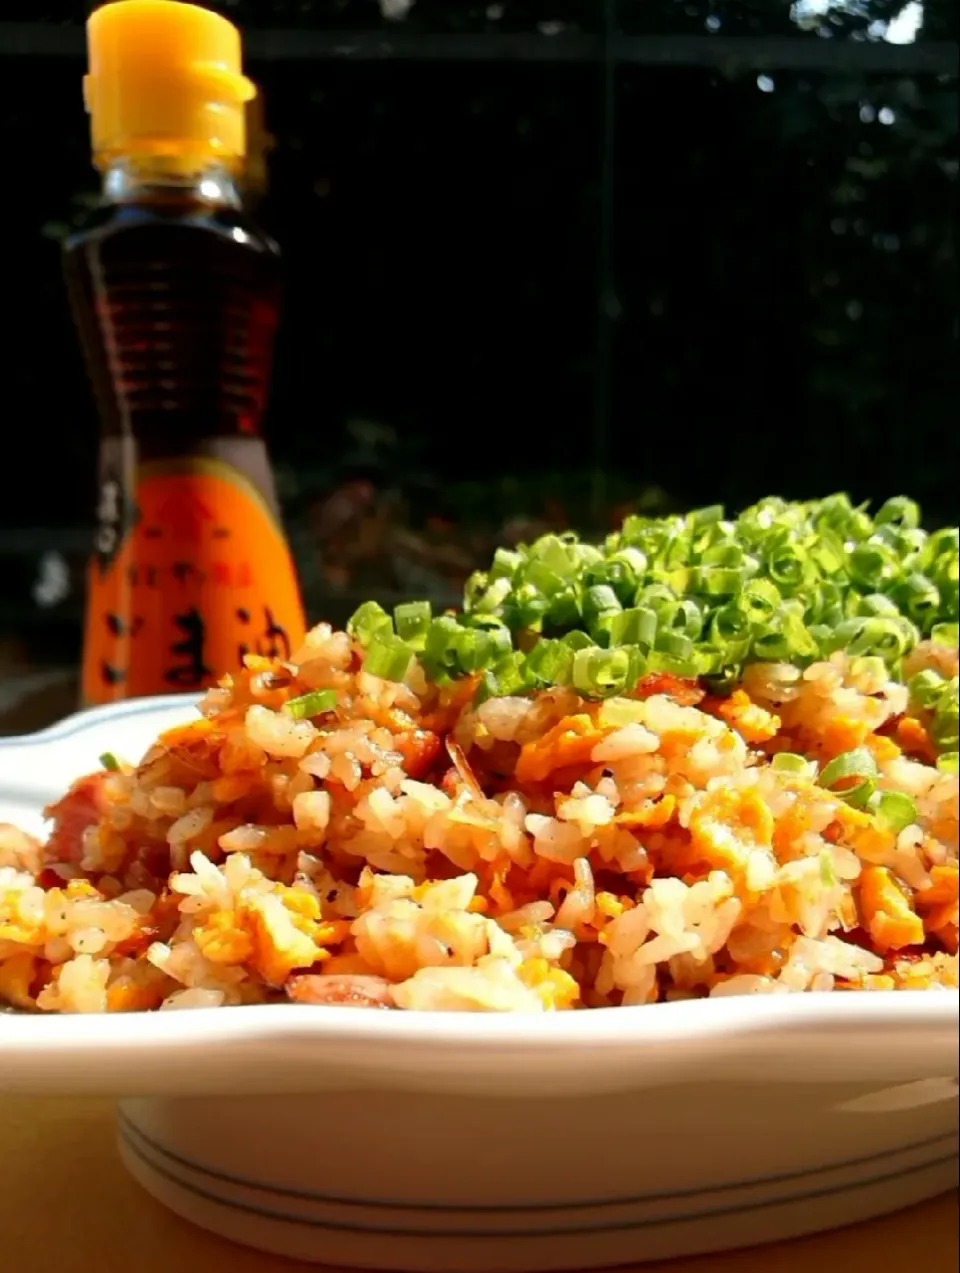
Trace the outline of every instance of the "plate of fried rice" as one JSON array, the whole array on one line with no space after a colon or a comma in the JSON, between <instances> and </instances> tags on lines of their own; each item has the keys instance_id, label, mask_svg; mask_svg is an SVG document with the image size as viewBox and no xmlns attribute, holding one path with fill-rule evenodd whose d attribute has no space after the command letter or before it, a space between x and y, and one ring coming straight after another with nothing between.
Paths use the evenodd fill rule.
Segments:
<instances>
[{"instance_id":1,"label":"plate of fried rice","mask_svg":"<svg viewBox=\"0 0 960 1273\"><path fill-rule=\"evenodd\" d=\"M0 1085L21 1090L101 1090L124 1096L120 1145L131 1169L155 1195L198 1222L277 1252L385 1268L571 1268L730 1246L864 1217L957 1184L958 918L958 530L925 531L913 502L894 498L873 513L841 495L806 504L769 499L730 519L720 507L662 519L631 517L600 545L557 534L497 555L467 583L462 609L436 615L428 602L362 606L342 632L320 623L288 662L254 657L201 699L142 700L83 713L41 734L0 744ZM588 1135L599 1153L558 1151Z\"/></svg>"}]
</instances>

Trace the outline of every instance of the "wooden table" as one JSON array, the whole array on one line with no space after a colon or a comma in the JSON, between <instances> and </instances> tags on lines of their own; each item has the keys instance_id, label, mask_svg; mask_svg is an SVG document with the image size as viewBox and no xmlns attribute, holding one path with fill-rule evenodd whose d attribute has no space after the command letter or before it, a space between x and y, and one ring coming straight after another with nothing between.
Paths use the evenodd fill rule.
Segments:
<instances>
[{"instance_id":1,"label":"wooden table","mask_svg":"<svg viewBox=\"0 0 960 1273\"><path fill-rule=\"evenodd\" d=\"M126 1176L114 1149L111 1104L106 1100L35 1099L0 1097L0 1248L5 1268L21 1273L343 1273L251 1252L205 1233L165 1211ZM954 1193L883 1220L777 1247L642 1267L642 1273L861 1273L958 1273L958 1195Z\"/></svg>"}]
</instances>

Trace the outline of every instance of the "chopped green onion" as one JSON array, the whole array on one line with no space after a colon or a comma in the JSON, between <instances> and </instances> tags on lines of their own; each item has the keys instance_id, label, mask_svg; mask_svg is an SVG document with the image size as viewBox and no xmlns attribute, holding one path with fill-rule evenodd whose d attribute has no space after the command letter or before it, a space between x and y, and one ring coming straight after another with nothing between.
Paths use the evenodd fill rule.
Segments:
<instances>
[{"instance_id":1,"label":"chopped green onion","mask_svg":"<svg viewBox=\"0 0 960 1273\"><path fill-rule=\"evenodd\" d=\"M833 854L829 849L824 849L819 856L819 863L821 880L826 887L831 888L836 887L839 882L839 878L837 874Z\"/></svg>"},{"instance_id":2,"label":"chopped green onion","mask_svg":"<svg viewBox=\"0 0 960 1273\"><path fill-rule=\"evenodd\" d=\"M429 601L415 601L396 605L394 609L394 624L397 636L417 650L423 649L432 617L432 608Z\"/></svg>"},{"instance_id":3,"label":"chopped green onion","mask_svg":"<svg viewBox=\"0 0 960 1273\"><path fill-rule=\"evenodd\" d=\"M907 684L911 701L923 710L934 709L947 690L947 682L933 669L925 669L910 678Z\"/></svg>"},{"instance_id":4,"label":"chopped green onion","mask_svg":"<svg viewBox=\"0 0 960 1273\"><path fill-rule=\"evenodd\" d=\"M501 625L495 628L483 629L474 629L460 626L452 641L451 649L455 657L455 666L458 673L469 674L481 671L511 650L508 629Z\"/></svg>"},{"instance_id":5,"label":"chopped green onion","mask_svg":"<svg viewBox=\"0 0 960 1273\"><path fill-rule=\"evenodd\" d=\"M955 677L954 680L946 684L943 693L936 706L930 727L930 733L940 751L955 751L960 743L960 701L958 701L957 682Z\"/></svg>"},{"instance_id":6,"label":"chopped green onion","mask_svg":"<svg viewBox=\"0 0 960 1273\"><path fill-rule=\"evenodd\" d=\"M604 618L619 614L622 610L621 604L613 588L605 584L588 587L583 596L582 609L585 623L589 631L593 631Z\"/></svg>"},{"instance_id":7,"label":"chopped green onion","mask_svg":"<svg viewBox=\"0 0 960 1273\"><path fill-rule=\"evenodd\" d=\"M549 600L549 605L544 615L543 624L550 627L551 631L560 631L580 623L582 618L580 605L576 590L573 585L567 585L561 590L554 594Z\"/></svg>"},{"instance_id":8,"label":"chopped green onion","mask_svg":"<svg viewBox=\"0 0 960 1273\"><path fill-rule=\"evenodd\" d=\"M681 634L692 641L696 641L702 634L704 625L703 616L700 606L692 598L684 598L678 604L671 617L670 626L673 631Z\"/></svg>"},{"instance_id":9,"label":"chopped green onion","mask_svg":"<svg viewBox=\"0 0 960 1273\"><path fill-rule=\"evenodd\" d=\"M567 589L567 580L542 561L534 559L522 571L524 582L548 599L553 598Z\"/></svg>"},{"instance_id":10,"label":"chopped green onion","mask_svg":"<svg viewBox=\"0 0 960 1273\"><path fill-rule=\"evenodd\" d=\"M674 659L688 661L692 660L695 652L694 642L682 633L669 630L658 634L656 645L656 652L668 655Z\"/></svg>"},{"instance_id":11,"label":"chopped green onion","mask_svg":"<svg viewBox=\"0 0 960 1273\"><path fill-rule=\"evenodd\" d=\"M726 540L705 549L701 555L700 561L703 568L720 567L729 568L735 570L738 578L742 578L742 572L748 559L742 546L734 541Z\"/></svg>"},{"instance_id":12,"label":"chopped green onion","mask_svg":"<svg viewBox=\"0 0 960 1273\"><path fill-rule=\"evenodd\" d=\"M437 680L454 677L459 671L458 644L461 627L452 615L442 615L433 618L426 633L422 655L423 662L429 674Z\"/></svg>"},{"instance_id":13,"label":"chopped green onion","mask_svg":"<svg viewBox=\"0 0 960 1273\"><path fill-rule=\"evenodd\" d=\"M347 631L359 641L361 645L367 646L375 633L386 629L393 630L392 620L385 610L375 601L369 601L362 604L347 623Z\"/></svg>"},{"instance_id":14,"label":"chopped green onion","mask_svg":"<svg viewBox=\"0 0 960 1273\"><path fill-rule=\"evenodd\" d=\"M850 553L849 570L853 582L859 586L872 591L879 591L897 577L900 571L900 563L895 553L879 539L875 537L865 544L859 545Z\"/></svg>"},{"instance_id":15,"label":"chopped green onion","mask_svg":"<svg viewBox=\"0 0 960 1273\"><path fill-rule=\"evenodd\" d=\"M634 644L650 650L656 640L658 623L656 614L652 610L642 607L633 607L626 610L622 610L610 617L606 627L611 646Z\"/></svg>"},{"instance_id":16,"label":"chopped green onion","mask_svg":"<svg viewBox=\"0 0 960 1273\"><path fill-rule=\"evenodd\" d=\"M492 566L488 576L491 583L504 579L511 580L522 565L524 560L524 555L520 552L513 551L503 548L498 548L495 552Z\"/></svg>"},{"instance_id":17,"label":"chopped green onion","mask_svg":"<svg viewBox=\"0 0 960 1273\"><path fill-rule=\"evenodd\" d=\"M477 702L490 697L504 697L521 693L530 688L524 656L516 650L483 675L477 695Z\"/></svg>"},{"instance_id":18,"label":"chopped green onion","mask_svg":"<svg viewBox=\"0 0 960 1273\"><path fill-rule=\"evenodd\" d=\"M526 666L528 673L543 685L564 685L570 682L576 652L567 644L561 640L541 639L526 656Z\"/></svg>"},{"instance_id":19,"label":"chopped green onion","mask_svg":"<svg viewBox=\"0 0 960 1273\"><path fill-rule=\"evenodd\" d=\"M893 831L898 833L915 822L918 814L916 802L909 796L904 793L888 791L874 793L869 802L869 809L876 817Z\"/></svg>"},{"instance_id":20,"label":"chopped green onion","mask_svg":"<svg viewBox=\"0 0 960 1273\"><path fill-rule=\"evenodd\" d=\"M688 513L687 522L694 530L707 526L711 526L722 520L724 516L724 509L722 505L712 505Z\"/></svg>"},{"instance_id":21,"label":"chopped green onion","mask_svg":"<svg viewBox=\"0 0 960 1273\"><path fill-rule=\"evenodd\" d=\"M857 748L837 756L825 765L820 775L820 784L830 789L839 782L849 778L866 775L875 777L878 773L876 762L872 753L866 748Z\"/></svg>"},{"instance_id":22,"label":"chopped green onion","mask_svg":"<svg viewBox=\"0 0 960 1273\"><path fill-rule=\"evenodd\" d=\"M642 580L648 564L646 556L637 549L627 547L590 565L584 576L584 582L587 586L606 585L611 587L622 605L629 605L635 594L638 585Z\"/></svg>"},{"instance_id":23,"label":"chopped green onion","mask_svg":"<svg viewBox=\"0 0 960 1273\"><path fill-rule=\"evenodd\" d=\"M461 615L459 621L465 628L480 631L485 636L485 644L477 647L476 657L480 657L485 661L473 670L496 663L512 651L512 639L510 631L501 620L489 615L481 614ZM458 638L462 659L464 644L464 638Z\"/></svg>"},{"instance_id":24,"label":"chopped green onion","mask_svg":"<svg viewBox=\"0 0 960 1273\"><path fill-rule=\"evenodd\" d=\"M321 689L308 692L301 696L288 700L284 707L285 711L296 719L308 719L332 711L336 704L339 697L334 689ZM370 655L368 651L367 660L367 666L369 667Z\"/></svg>"},{"instance_id":25,"label":"chopped green onion","mask_svg":"<svg viewBox=\"0 0 960 1273\"><path fill-rule=\"evenodd\" d=\"M119 771L121 767L118 759L112 752L105 752L99 758L99 763L102 769L109 771Z\"/></svg>"},{"instance_id":26,"label":"chopped green onion","mask_svg":"<svg viewBox=\"0 0 960 1273\"><path fill-rule=\"evenodd\" d=\"M806 629L803 621L794 610L788 610L784 604L765 630L756 636L753 646L754 652L761 660L806 662L817 653L817 644Z\"/></svg>"},{"instance_id":27,"label":"chopped green onion","mask_svg":"<svg viewBox=\"0 0 960 1273\"><path fill-rule=\"evenodd\" d=\"M844 572L846 564L846 551L842 538L828 528L821 527L819 541L810 544L809 553L810 559L825 577L839 575Z\"/></svg>"},{"instance_id":28,"label":"chopped green onion","mask_svg":"<svg viewBox=\"0 0 960 1273\"><path fill-rule=\"evenodd\" d=\"M878 525L891 524L908 529L917 528L920 522L920 512L919 507L914 501L904 497L894 497L887 500L876 513L875 521Z\"/></svg>"},{"instance_id":29,"label":"chopped green onion","mask_svg":"<svg viewBox=\"0 0 960 1273\"><path fill-rule=\"evenodd\" d=\"M821 771L819 780L821 785L855 808L864 808L876 789L879 772L873 754L865 748L857 748L833 758Z\"/></svg>"},{"instance_id":30,"label":"chopped green onion","mask_svg":"<svg viewBox=\"0 0 960 1273\"><path fill-rule=\"evenodd\" d=\"M871 593L861 597L856 594L849 594L851 618L858 616L868 617L875 616L897 616L899 612L897 604L890 598L881 593Z\"/></svg>"},{"instance_id":31,"label":"chopped green onion","mask_svg":"<svg viewBox=\"0 0 960 1273\"><path fill-rule=\"evenodd\" d=\"M546 534L533 544L529 553L529 561L542 563L543 567L564 582L576 574L577 564L576 542L571 543L554 534Z\"/></svg>"},{"instance_id":32,"label":"chopped green onion","mask_svg":"<svg viewBox=\"0 0 960 1273\"><path fill-rule=\"evenodd\" d=\"M490 589L489 573L482 571L475 571L468 578L464 586L463 597L463 606L465 611L472 613L477 613L482 605ZM499 581L506 584L506 592L509 592L510 580Z\"/></svg>"},{"instance_id":33,"label":"chopped green onion","mask_svg":"<svg viewBox=\"0 0 960 1273\"><path fill-rule=\"evenodd\" d=\"M695 679L702 675L706 675L705 665L697 652L686 658L661 650L654 650L649 655L645 664L646 670L652 673L666 673L684 679ZM707 666L713 665L711 661Z\"/></svg>"},{"instance_id":34,"label":"chopped green onion","mask_svg":"<svg viewBox=\"0 0 960 1273\"><path fill-rule=\"evenodd\" d=\"M672 614L677 604L677 595L669 585L661 582L653 582L639 590L635 599L635 605L651 610L657 617L659 622L664 622L664 616Z\"/></svg>"},{"instance_id":35,"label":"chopped green onion","mask_svg":"<svg viewBox=\"0 0 960 1273\"><path fill-rule=\"evenodd\" d=\"M514 631L531 628L539 624L549 607L549 599L534 584L526 583L513 589L503 603L503 617L509 628Z\"/></svg>"},{"instance_id":36,"label":"chopped green onion","mask_svg":"<svg viewBox=\"0 0 960 1273\"><path fill-rule=\"evenodd\" d=\"M906 576L897 588L897 601L907 616L919 625L924 626L931 617L935 617L939 612L941 604L940 592L936 584L919 573L913 573Z\"/></svg>"},{"instance_id":37,"label":"chopped green onion","mask_svg":"<svg viewBox=\"0 0 960 1273\"><path fill-rule=\"evenodd\" d=\"M575 651L586 648L592 648L595 644L587 634L580 630L574 630L564 635L562 641Z\"/></svg>"},{"instance_id":38,"label":"chopped green onion","mask_svg":"<svg viewBox=\"0 0 960 1273\"><path fill-rule=\"evenodd\" d=\"M744 607L741 599L730 603L715 611L710 621L708 632L712 641L721 649L734 641L749 639L755 627L755 622L751 617L749 610Z\"/></svg>"},{"instance_id":39,"label":"chopped green onion","mask_svg":"<svg viewBox=\"0 0 960 1273\"><path fill-rule=\"evenodd\" d=\"M841 649L853 656L876 654L891 664L903 656L916 644L917 636L916 628L904 617L899 615L874 616L845 619L835 627L830 644L831 650Z\"/></svg>"},{"instance_id":40,"label":"chopped green onion","mask_svg":"<svg viewBox=\"0 0 960 1273\"><path fill-rule=\"evenodd\" d=\"M482 694L509 683L515 690L574 682L586 696L604 698L621 681L626 650L625 692L646 672L668 671L680 676L707 677L714 692L736 685L750 661L786 661L800 668L842 649L852 660L881 659L891 675L899 677L903 659L923 637L956 646L960 604L960 531L951 527L929 534L921 528L918 506L903 497L887 501L874 516L843 493L803 504L770 497L728 520L719 506L668 517L631 516L599 545L584 544L573 533L545 534L528 545L497 549L488 570L474 573L464 588L464 614L435 616L426 601L397 605L392 618L374 601L360 607L349 623L350 634L366 649L378 638L377 667L400 666L406 653L388 638L395 637L418 656L428 676L442 683L476 672L483 676ZM941 751L953 752L957 733L954 689L935 696L932 682L920 681L917 688L934 719L927 724Z\"/></svg>"},{"instance_id":41,"label":"chopped green onion","mask_svg":"<svg viewBox=\"0 0 960 1273\"><path fill-rule=\"evenodd\" d=\"M577 692L594 697L605 698L621 692L626 686L631 663L630 654L625 647L609 650L595 648L578 650L574 656L572 668L572 683Z\"/></svg>"},{"instance_id":42,"label":"chopped green onion","mask_svg":"<svg viewBox=\"0 0 960 1273\"><path fill-rule=\"evenodd\" d=\"M737 568L721 566L703 565L694 571L691 578L691 587L698 593L709 597L724 598L732 596L738 593L743 583L743 571Z\"/></svg>"},{"instance_id":43,"label":"chopped green onion","mask_svg":"<svg viewBox=\"0 0 960 1273\"><path fill-rule=\"evenodd\" d=\"M771 763L772 769L786 773L806 773L809 768L809 763L802 755L788 752L780 752L773 756Z\"/></svg>"},{"instance_id":44,"label":"chopped green onion","mask_svg":"<svg viewBox=\"0 0 960 1273\"><path fill-rule=\"evenodd\" d=\"M371 675L387 680L397 682L403 681L407 675L414 655L414 649L393 633L381 630L375 633L367 649L364 668Z\"/></svg>"},{"instance_id":45,"label":"chopped green onion","mask_svg":"<svg viewBox=\"0 0 960 1273\"><path fill-rule=\"evenodd\" d=\"M807 583L811 575L807 557L803 549L784 536L780 541L770 545L765 558L765 562L769 578L783 595L793 595Z\"/></svg>"},{"instance_id":46,"label":"chopped green onion","mask_svg":"<svg viewBox=\"0 0 960 1273\"><path fill-rule=\"evenodd\" d=\"M494 613L500 609L511 591L511 582L509 578L500 578L488 584L488 575L477 573L466 583L464 600L466 609L475 613Z\"/></svg>"}]
</instances>

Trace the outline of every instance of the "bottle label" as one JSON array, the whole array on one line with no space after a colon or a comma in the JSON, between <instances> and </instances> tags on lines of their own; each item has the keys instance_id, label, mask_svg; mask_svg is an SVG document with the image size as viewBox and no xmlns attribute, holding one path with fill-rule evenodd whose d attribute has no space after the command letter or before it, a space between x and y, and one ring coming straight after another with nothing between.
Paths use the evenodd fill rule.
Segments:
<instances>
[{"instance_id":1,"label":"bottle label","mask_svg":"<svg viewBox=\"0 0 960 1273\"><path fill-rule=\"evenodd\" d=\"M248 652L287 659L303 640L305 625L295 569L283 531L262 493L241 471L217 458L196 457L141 465L133 475L105 470L101 480L97 540L89 568L87 615L82 682L84 701L92 704L145 695L199 690L238 668ZM136 501L124 496L135 489Z\"/></svg>"}]
</instances>

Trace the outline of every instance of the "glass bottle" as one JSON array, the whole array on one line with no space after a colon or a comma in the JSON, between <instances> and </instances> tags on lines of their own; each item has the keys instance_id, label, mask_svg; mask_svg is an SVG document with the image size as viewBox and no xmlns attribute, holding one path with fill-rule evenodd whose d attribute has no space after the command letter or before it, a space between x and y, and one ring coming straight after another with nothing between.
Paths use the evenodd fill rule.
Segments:
<instances>
[{"instance_id":1,"label":"glass bottle","mask_svg":"<svg viewBox=\"0 0 960 1273\"><path fill-rule=\"evenodd\" d=\"M81 688L86 703L201 689L237 667L246 653L286 656L303 640L304 620L295 568L280 521L273 475L262 431L279 310L280 265L277 247L244 213L238 187L245 156L245 108L256 89L242 74L240 36L230 22L205 9L169 0L119 0L96 11L87 23L90 66L84 85L97 167L103 175L102 201L88 225L65 244L65 270L70 298L99 408L102 429L96 543L90 566Z\"/></svg>"}]
</instances>

